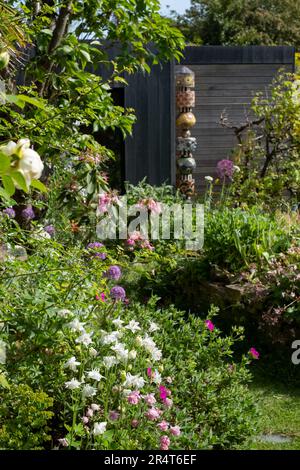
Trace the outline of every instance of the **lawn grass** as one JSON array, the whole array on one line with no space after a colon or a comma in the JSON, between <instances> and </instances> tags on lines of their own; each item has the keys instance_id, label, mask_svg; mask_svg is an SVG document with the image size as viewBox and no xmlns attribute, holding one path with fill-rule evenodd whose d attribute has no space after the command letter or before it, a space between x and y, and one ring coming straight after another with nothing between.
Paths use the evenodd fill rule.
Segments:
<instances>
[{"instance_id":1,"label":"lawn grass","mask_svg":"<svg viewBox=\"0 0 300 470\"><path fill-rule=\"evenodd\" d=\"M276 376L274 369L270 373L265 366L254 371L254 378L251 385L251 389L257 401L260 415L258 430L258 436L261 435L277 434L291 438L291 442L285 443L274 443L264 442L257 439L251 444L250 449L257 450L300 450L300 391L299 382L300 364L292 381L288 375L288 370L285 377L284 369L278 368Z\"/></svg>"}]
</instances>

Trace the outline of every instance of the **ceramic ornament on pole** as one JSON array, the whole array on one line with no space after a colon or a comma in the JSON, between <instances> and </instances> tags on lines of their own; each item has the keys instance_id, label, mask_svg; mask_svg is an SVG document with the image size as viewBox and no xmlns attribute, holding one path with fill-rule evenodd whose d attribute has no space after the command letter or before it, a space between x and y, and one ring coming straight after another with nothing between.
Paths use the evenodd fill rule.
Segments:
<instances>
[{"instance_id":1,"label":"ceramic ornament on pole","mask_svg":"<svg viewBox=\"0 0 300 470\"><path fill-rule=\"evenodd\" d=\"M184 66L178 66L176 73L176 95L177 117L176 121L177 135L176 149L177 163L177 186L182 194L189 200L195 193L195 181L193 178L193 174L196 164L193 154L197 145L196 138L191 137L191 133L190 129L196 124L196 118L192 111L195 106L195 75L193 71Z\"/></svg>"}]
</instances>

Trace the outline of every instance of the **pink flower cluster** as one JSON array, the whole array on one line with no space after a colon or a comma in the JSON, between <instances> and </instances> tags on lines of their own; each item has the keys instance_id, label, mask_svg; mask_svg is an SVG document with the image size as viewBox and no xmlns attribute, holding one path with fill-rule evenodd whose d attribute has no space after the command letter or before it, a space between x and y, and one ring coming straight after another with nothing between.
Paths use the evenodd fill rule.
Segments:
<instances>
[{"instance_id":1,"label":"pink flower cluster","mask_svg":"<svg viewBox=\"0 0 300 470\"><path fill-rule=\"evenodd\" d=\"M99 195L98 207L97 212L99 214L103 214L107 213L111 205L119 203L119 199L117 195L114 193L103 193Z\"/></svg>"},{"instance_id":2,"label":"pink flower cluster","mask_svg":"<svg viewBox=\"0 0 300 470\"><path fill-rule=\"evenodd\" d=\"M134 391L130 393L127 398L129 404L133 404L134 405L138 404L141 399L141 397L140 392L136 391Z\"/></svg>"},{"instance_id":3,"label":"pink flower cluster","mask_svg":"<svg viewBox=\"0 0 300 470\"><path fill-rule=\"evenodd\" d=\"M259 359L260 353L253 347L251 347L249 351L249 352L253 359Z\"/></svg>"},{"instance_id":4,"label":"pink flower cluster","mask_svg":"<svg viewBox=\"0 0 300 470\"><path fill-rule=\"evenodd\" d=\"M132 251L136 248L148 249L152 251L154 250L154 246L150 244L149 240L144 237L139 231L134 231L127 240L126 242L127 248L131 251Z\"/></svg>"},{"instance_id":5,"label":"pink flower cluster","mask_svg":"<svg viewBox=\"0 0 300 470\"><path fill-rule=\"evenodd\" d=\"M138 208L143 209L148 208L146 209L150 211L154 214L161 214L162 210L161 205L160 203L151 198L147 198L149 199L144 199L139 201L136 205Z\"/></svg>"}]
</instances>

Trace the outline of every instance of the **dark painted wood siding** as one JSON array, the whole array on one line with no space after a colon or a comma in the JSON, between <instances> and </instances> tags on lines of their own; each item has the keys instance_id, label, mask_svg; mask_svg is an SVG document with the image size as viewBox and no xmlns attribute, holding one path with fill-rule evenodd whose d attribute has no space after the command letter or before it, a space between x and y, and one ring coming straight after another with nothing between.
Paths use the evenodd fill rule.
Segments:
<instances>
[{"instance_id":1,"label":"dark painted wood siding","mask_svg":"<svg viewBox=\"0 0 300 470\"><path fill-rule=\"evenodd\" d=\"M174 122L175 112L174 89L174 63L168 63L162 67L158 66L153 67L150 75L137 74L126 78L130 84L125 90L125 106L134 108L137 116L137 121L134 126L132 137L127 137L125 143L125 179L135 184L142 180L146 175L149 184L159 185L165 182L174 185L175 177L175 126Z\"/></svg>"},{"instance_id":2,"label":"dark painted wood siding","mask_svg":"<svg viewBox=\"0 0 300 470\"><path fill-rule=\"evenodd\" d=\"M206 175L215 176L217 162L222 159L230 157L232 150L236 145L236 141L231 130L222 128L219 123L221 112L226 111L230 120L235 123L245 122L245 114L249 112L249 106L254 94L259 91L266 93L270 84L281 68L293 73L294 67L294 49L290 47L214 47L208 46L206 47L187 47L184 61L182 62L196 73L196 101L195 114L198 121L191 134L198 139L198 148L194 155L197 165L195 172L196 186L199 191L203 190Z\"/></svg>"}]
</instances>

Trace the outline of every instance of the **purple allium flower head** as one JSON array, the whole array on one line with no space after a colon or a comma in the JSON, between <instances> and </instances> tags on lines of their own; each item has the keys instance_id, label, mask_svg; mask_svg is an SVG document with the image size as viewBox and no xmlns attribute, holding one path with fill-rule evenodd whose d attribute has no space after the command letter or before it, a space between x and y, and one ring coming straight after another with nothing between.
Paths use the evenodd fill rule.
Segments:
<instances>
[{"instance_id":1,"label":"purple allium flower head","mask_svg":"<svg viewBox=\"0 0 300 470\"><path fill-rule=\"evenodd\" d=\"M31 206L29 206L23 210L21 214L23 218L29 221L35 218L35 214Z\"/></svg>"},{"instance_id":2,"label":"purple allium flower head","mask_svg":"<svg viewBox=\"0 0 300 470\"><path fill-rule=\"evenodd\" d=\"M111 298L115 300L119 300L124 301L126 298L126 293L123 287L119 286L115 286L110 290L110 294Z\"/></svg>"},{"instance_id":3,"label":"purple allium flower head","mask_svg":"<svg viewBox=\"0 0 300 470\"><path fill-rule=\"evenodd\" d=\"M87 249L93 249L105 247L104 246L102 243L98 242L92 242L93 243L89 243L87 246Z\"/></svg>"},{"instance_id":4,"label":"purple allium flower head","mask_svg":"<svg viewBox=\"0 0 300 470\"><path fill-rule=\"evenodd\" d=\"M48 233L48 234L52 236L53 235L55 234L55 227L52 225L48 225L44 227L44 231Z\"/></svg>"},{"instance_id":5,"label":"purple allium flower head","mask_svg":"<svg viewBox=\"0 0 300 470\"><path fill-rule=\"evenodd\" d=\"M105 260L107 256L106 253L101 252L97 252L93 254L93 256L102 260Z\"/></svg>"},{"instance_id":6,"label":"purple allium flower head","mask_svg":"<svg viewBox=\"0 0 300 470\"><path fill-rule=\"evenodd\" d=\"M230 179L232 179L232 178L234 171L234 165L232 161L227 159L222 159L224 160L219 161L217 165L217 171L219 178L223 180L226 177Z\"/></svg>"},{"instance_id":7,"label":"purple allium flower head","mask_svg":"<svg viewBox=\"0 0 300 470\"><path fill-rule=\"evenodd\" d=\"M113 265L112 266L111 265L107 271L106 270L105 276L110 279L113 280L119 280L121 277L121 268L120 270L119 266Z\"/></svg>"},{"instance_id":8,"label":"purple allium flower head","mask_svg":"<svg viewBox=\"0 0 300 470\"><path fill-rule=\"evenodd\" d=\"M16 214L13 208L10 207L3 210L4 215L5 214L10 218L14 218Z\"/></svg>"}]
</instances>

